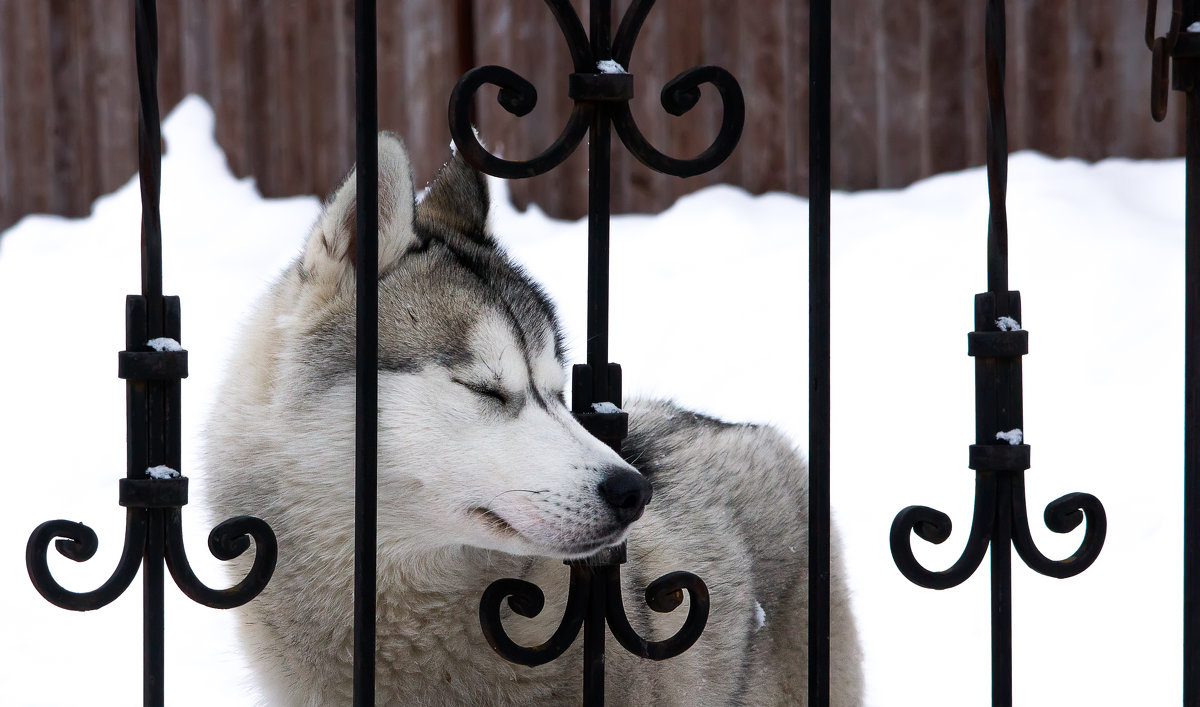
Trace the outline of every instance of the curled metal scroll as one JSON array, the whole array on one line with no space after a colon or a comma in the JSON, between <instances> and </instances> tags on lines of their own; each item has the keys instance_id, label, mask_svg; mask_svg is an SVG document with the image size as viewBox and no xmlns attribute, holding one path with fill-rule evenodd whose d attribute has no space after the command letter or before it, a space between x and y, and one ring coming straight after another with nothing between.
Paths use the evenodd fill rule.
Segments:
<instances>
[{"instance_id":1,"label":"curled metal scroll","mask_svg":"<svg viewBox=\"0 0 1200 707\"><path fill-rule=\"evenodd\" d=\"M1100 501L1094 495L1076 492L1064 495L1048 504L1044 512L1044 522L1051 531L1062 534L1069 533L1086 520L1086 529L1080 545L1072 555L1060 560L1051 560L1041 553L1031 537L1026 508L1023 474L1017 474L1013 481L1013 544L1022 560L1031 568L1041 574L1060 579L1074 576L1086 570L1097 558L1103 546L1107 530L1106 514Z\"/></svg>"},{"instance_id":2,"label":"curled metal scroll","mask_svg":"<svg viewBox=\"0 0 1200 707\"><path fill-rule=\"evenodd\" d=\"M591 112L586 104L577 103L560 136L543 152L530 160L513 161L500 158L487 151L475 134L470 121L470 109L474 95L484 83L500 87L498 102L508 112L519 117L526 115L535 107L537 100L536 90L532 84L516 73L504 67L490 65L469 70L458 82L452 92L450 102L450 127L456 146L470 163L483 172L505 178L532 177L546 172L563 162L576 148L586 133L591 119Z\"/></svg>"},{"instance_id":3,"label":"curled metal scroll","mask_svg":"<svg viewBox=\"0 0 1200 707\"><path fill-rule=\"evenodd\" d=\"M551 637L541 644L531 647L521 646L509 637L500 621L501 605L505 597L514 613L527 618L533 618L540 614L544 606L544 594L541 589L532 583L517 579L502 579L492 583L485 591L480 602L479 616L484 635L490 646L499 654L511 662L528 666L538 666L552 661L562 655L575 640L584 621L586 611L585 606L586 578L572 568L568 598L562 621Z\"/></svg>"},{"instance_id":4,"label":"curled metal scroll","mask_svg":"<svg viewBox=\"0 0 1200 707\"><path fill-rule=\"evenodd\" d=\"M485 638L495 651L510 662L528 666L542 665L558 658L573 644L587 615L589 584L597 578L605 591L605 616L613 634L625 649L641 657L653 660L666 660L682 654L698 640L706 624L709 612L709 596L705 583L693 573L680 571L670 573L650 583L645 592L646 604L658 613L670 613L682 604L684 590L689 594L690 606L683 625L672 637L661 641L648 641L638 635L628 621L621 598L619 564L590 565L585 563L571 563L570 585L563 618L553 634L544 643L529 647L518 644L507 634L500 619L502 604L506 598L513 613L528 618L537 617L544 608L545 598L542 590L531 582L510 578L497 580L487 587L480 601L479 616Z\"/></svg>"},{"instance_id":5,"label":"curled metal scroll","mask_svg":"<svg viewBox=\"0 0 1200 707\"><path fill-rule=\"evenodd\" d=\"M929 589L948 589L962 583L978 568L991 542L997 513L1010 513L1012 520L1012 542L1022 560L1034 571L1055 578L1068 578L1085 571L1098 557L1105 539L1107 527L1106 514L1100 501L1089 493L1072 493L1050 502L1043 517L1048 528L1057 533L1069 533L1086 520L1086 530L1079 547L1071 556L1060 560L1050 560L1036 546L1031 535L1025 498L1023 473L1016 472L1008 479L1000 478L994 473L979 472L977 476L974 513L966 547L958 560L945 571L932 571L921 565L914 555L911 545L912 533L931 543L940 544L949 538L952 528L950 517L940 511L924 506L911 506L902 510L893 521L890 534L890 546L894 561L903 575L913 583ZM1011 508L998 508L997 503L997 483L1011 484Z\"/></svg>"},{"instance_id":6,"label":"curled metal scroll","mask_svg":"<svg viewBox=\"0 0 1200 707\"><path fill-rule=\"evenodd\" d=\"M31 582L43 597L60 608L77 611L97 610L110 603L124 592L138 572L149 536L150 513L166 513L165 562L178 586L191 599L211 608L227 609L243 605L259 594L269 581L276 564L278 551L274 533L264 521L243 515L226 521L212 530L209 537L209 549L216 558L227 561L238 557L248 549L252 537L256 550L255 560L246 577L233 587L216 591L201 583L189 565L182 540L182 525L180 508L168 508L127 508L126 531L121 558L109 579L96 589L88 592L75 592L65 589L53 576L48 565L48 551L52 541L60 554L76 562L84 562L92 558L98 548L98 538L91 528L81 523L63 520L46 521L33 530L26 547L26 565Z\"/></svg>"},{"instance_id":7,"label":"curled metal scroll","mask_svg":"<svg viewBox=\"0 0 1200 707\"><path fill-rule=\"evenodd\" d=\"M110 603L124 592L133 580L141 564L147 533L146 510L132 508L127 510L125 539L121 557L115 570L108 580L97 589L87 592L72 592L61 586L54 578L49 568L47 555L51 541L60 554L76 562L84 562L92 558L98 548L98 539L94 531L84 524L65 520L55 520L42 523L31 534L26 547L26 566L31 581L39 593L48 601L61 608L78 611L88 611L98 609Z\"/></svg>"},{"instance_id":8,"label":"curled metal scroll","mask_svg":"<svg viewBox=\"0 0 1200 707\"><path fill-rule=\"evenodd\" d=\"M706 82L717 88L725 107L718 135L712 144L698 155L689 159L680 159L667 156L652 146L645 138L637 126L628 103L621 105L613 116L613 124L622 141L634 156L645 165L657 171L681 177L691 177L711 170L719 165L730 155L744 126L744 98L736 79L725 69L715 66L703 66L686 70L664 85L659 99L665 110L676 116L681 116L695 106L700 97L700 86Z\"/></svg>"},{"instance_id":9,"label":"curled metal scroll","mask_svg":"<svg viewBox=\"0 0 1200 707\"><path fill-rule=\"evenodd\" d=\"M948 569L940 571L929 571L916 560L911 547L911 534L915 533L928 542L939 545L950 537L952 530L952 520L943 512L924 506L910 506L902 510L893 521L890 534L890 546L894 561L904 576L916 585L931 589L946 589L959 585L973 574L983 559L990 541L991 523L996 513L996 478L992 475L978 474L976 482L975 505L971 528L966 546L960 558Z\"/></svg>"},{"instance_id":10,"label":"curled metal scroll","mask_svg":"<svg viewBox=\"0 0 1200 707\"><path fill-rule=\"evenodd\" d=\"M256 555L252 565L246 576L234 586L221 590L215 590L203 584L195 575L188 562L182 537L182 515L179 508L167 509L166 546L165 562L174 580L185 595L198 603L212 608L227 609L238 607L250 601L265 588L275 570L278 554L276 538L270 526L263 520L250 516L237 516L219 524L209 533L208 546L212 556L224 561L232 560L241 555L250 547L250 538L254 541Z\"/></svg>"},{"instance_id":11,"label":"curled metal scroll","mask_svg":"<svg viewBox=\"0 0 1200 707\"><path fill-rule=\"evenodd\" d=\"M607 605L607 620L613 635L626 650L647 659L664 660L680 655L691 647L700 636L706 624L709 612L709 597L706 585L696 574L677 570L652 582L645 590L646 603L654 611L660 613L670 613L682 604L684 590L688 593L690 602L688 614L683 625L674 635L662 641L648 641L637 634L628 621L622 601L618 575L615 571L608 574Z\"/></svg>"},{"instance_id":12,"label":"curled metal scroll","mask_svg":"<svg viewBox=\"0 0 1200 707\"><path fill-rule=\"evenodd\" d=\"M676 176L689 177L711 170L727 159L735 147L745 124L745 99L736 80L723 68L712 66L696 67L683 72L667 83L661 91L661 105L672 115L681 116L699 101L701 84L710 84L718 90L724 107L721 126L712 144L695 157L684 159L669 157L651 145L638 128L627 102L633 92L616 96L576 95L574 109L558 138L540 154L528 160L507 160L490 153L481 143L471 124L470 113L475 94L485 83L499 87L498 102L507 112L518 117L526 115L537 105L537 92L531 83L511 70L493 65L473 69L462 76L452 91L449 107L450 131L457 147L468 161L483 172L505 178L531 177L544 173L561 163L578 146L597 111L609 111L618 136L636 158L651 169ZM576 74L593 75L612 84L629 77L601 73L596 63L605 57L594 54L582 24L569 2L562 0L545 0L564 34ZM627 9L611 46L612 59L628 70L634 42L646 16L654 4L654 0L637 0Z\"/></svg>"}]
</instances>

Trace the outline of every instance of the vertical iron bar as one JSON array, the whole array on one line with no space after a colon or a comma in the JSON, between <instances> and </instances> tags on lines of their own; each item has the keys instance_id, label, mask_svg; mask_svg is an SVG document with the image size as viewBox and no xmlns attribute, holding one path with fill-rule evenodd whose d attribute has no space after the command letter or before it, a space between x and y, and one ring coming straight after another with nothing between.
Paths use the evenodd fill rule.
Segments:
<instances>
[{"instance_id":1,"label":"vertical iron bar","mask_svg":"<svg viewBox=\"0 0 1200 707\"><path fill-rule=\"evenodd\" d=\"M985 20L986 68L988 96L987 143L987 168L990 205L988 237L988 290L998 294L997 307L1005 307L1008 289L1008 238L1006 208L1006 195L1008 150L1004 96L1005 66L1005 13L1004 0L987 0ZM999 316L1007 313L1002 309L998 309Z\"/></svg>"},{"instance_id":2,"label":"vertical iron bar","mask_svg":"<svg viewBox=\"0 0 1200 707\"><path fill-rule=\"evenodd\" d=\"M607 401L620 405L621 401L611 399L608 378L609 254L610 250L610 177L611 118L607 107L600 105L594 112L589 131L589 191L587 333L586 357L593 377L593 403ZM611 59L611 0L592 0L590 7L590 37L593 53L597 61Z\"/></svg>"},{"instance_id":3,"label":"vertical iron bar","mask_svg":"<svg viewBox=\"0 0 1200 707\"><path fill-rule=\"evenodd\" d=\"M829 577L830 489L830 267L831 51L831 0L812 0L810 7L810 213L809 220L810 260L809 408L809 568L809 706L827 707L829 703L830 599Z\"/></svg>"},{"instance_id":4,"label":"vertical iron bar","mask_svg":"<svg viewBox=\"0 0 1200 707\"><path fill-rule=\"evenodd\" d=\"M142 295L147 298L150 314L150 337L158 337L161 330L162 263L161 226L159 202L161 171L160 149L161 143L161 132L157 99L157 27L156 4L154 0L135 0L135 36L136 70L140 94L144 99L140 106L138 131L139 173L142 207L141 259L142 265Z\"/></svg>"},{"instance_id":5,"label":"vertical iron bar","mask_svg":"<svg viewBox=\"0 0 1200 707\"><path fill-rule=\"evenodd\" d=\"M587 604L584 626L584 646L585 660L583 682L583 707L603 707L605 700L605 661L604 651L605 643L607 598L606 593L606 572L612 572L611 568L600 565L587 569Z\"/></svg>"},{"instance_id":6,"label":"vertical iron bar","mask_svg":"<svg viewBox=\"0 0 1200 707\"><path fill-rule=\"evenodd\" d=\"M588 244L587 338L586 357L592 376L592 395L589 403L611 402L619 406L623 401L614 398L610 385L608 350L610 229L610 177L611 115L606 106L599 105L593 114L589 130L588 156L589 160L588 203L589 207ZM607 628L606 574L611 568L599 563L588 572L588 600L584 626L584 659L583 704L587 707L602 707L605 702L605 643ZM611 0L591 0L589 9L590 41L596 61L611 59Z\"/></svg>"},{"instance_id":7,"label":"vertical iron bar","mask_svg":"<svg viewBox=\"0 0 1200 707\"><path fill-rule=\"evenodd\" d=\"M1184 400L1185 410L1184 491L1184 592L1183 703L1189 706L1200 705L1200 340L1200 199L1200 100L1195 83L1197 59L1175 58L1177 80L1186 77L1177 87L1186 91L1186 121L1185 304L1185 355ZM1200 0L1184 0L1182 26L1187 27L1200 18Z\"/></svg>"},{"instance_id":8,"label":"vertical iron bar","mask_svg":"<svg viewBox=\"0 0 1200 707\"><path fill-rule=\"evenodd\" d=\"M160 207L161 161L161 131L157 91L157 67L158 53L156 4L154 0L135 0L135 52L140 104L138 133L139 177L142 204L141 263L143 307L134 307L138 321L127 323L128 350L137 350L149 340L163 335L162 256ZM149 531L143 557L143 702L147 707L163 705L165 699L164 596L164 532L161 510L142 511L148 515ZM143 445L130 454L132 465L126 470L130 478L141 476L149 466L166 463L167 459L166 384L138 381L131 386L129 395L135 406L129 411L130 445Z\"/></svg>"},{"instance_id":9,"label":"vertical iron bar","mask_svg":"<svg viewBox=\"0 0 1200 707\"><path fill-rule=\"evenodd\" d=\"M164 540L165 534L163 509L154 508L141 511L148 514L148 531L143 564L143 597L144 619L143 630L144 646L143 653L144 693L143 702L146 707L161 707L165 700L165 661L164 638L165 629L164 606Z\"/></svg>"},{"instance_id":10,"label":"vertical iron bar","mask_svg":"<svg viewBox=\"0 0 1200 707\"><path fill-rule=\"evenodd\" d=\"M375 703L377 456L377 404L378 310L377 291L378 261L378 203L376 6L374 0L355 0L356 153L357 228L356 245L356 425L354 633L354 704L359 707L372 707Z\"/></svg>"},{"instance_id":11,"label":"vertical iron bar","mask_svg":"<svg viewBox=\"0 0 1200 707\"><path fill-rule=\"evenodd\" d=\"M1003 472L1006 478L1002 478L997 486L997 498L996 515L990 549L991 559L991 586L992 620L991 648L992 658L992 707L1012 707L1012 620L1011 597L1011 557L1012 497L1011 472Z\"/></svg>"},{"instance_id":12,"label":"vertical iron bar","mask_svg":"<svg viewBox=\"0 0 1200 707\"><path fill-rule=\"evenodd\" d=\"M1005 0L987 0L985 15L985 63L988 95L987 140L987 170L990 207L987 250L987 279L993 307L992 313L976 321L976 331L988 331L996 318L1012 314L1019 317L1019 304L1010 301L1008 274L1008 238L1006 202L1008 147L1004 90L1006 47ZM1012 472L998 472L996 515L991 540L991 601L992 707L1012 707L1011 527L1012 523ZM983 372L977 388L977 445L995 443L994 432L1019 426L1020 408L1019 368L1019 358L1014 362L980 357L977 361L977 377Z\"/></svg>"}]
</instances>

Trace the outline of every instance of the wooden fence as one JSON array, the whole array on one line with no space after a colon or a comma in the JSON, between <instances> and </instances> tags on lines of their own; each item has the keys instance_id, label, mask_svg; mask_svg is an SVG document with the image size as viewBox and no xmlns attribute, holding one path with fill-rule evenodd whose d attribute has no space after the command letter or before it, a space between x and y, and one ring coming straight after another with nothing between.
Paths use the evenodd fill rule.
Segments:
<instances>
[{"instance_id":1,"label":"wooden fence","mask_svg":"<svg viewBox=\"0 0 1200 707\"><path fill-rule=\"evenodd\" d=\"M327 192L349 168L353 153L352 0L165 0L159 3L163 113L189 92L206 97L217 114L217 136L236 175L253 175L266 196ZM136 104L130 0L0 0L0 229L29 212L85 215L93 199L129 180L136 167ZM657 104L658 89L679 71L705 62L725 66L739 78L747 99L747 124L741 145L730 160L714 172L685 181L652 173L619 149L614 150L613 205L615 212L660 210L681 194L713 182L736 183L754 192L807 190L807 1L794 0L660 0L642 31L630 67L637 80L633 114L648 137L667 153L690 157L708 144L719 122L719 102L709 94L685 117L670 117ZM834 186L843 189L898 187L930 174L981 164L984 157L983 0L840 0L834 4ZM1144 9L1137 0L1009 0L1008 98L1011 147L1094 160L1109 156L1166 157L1183 154L1181 102L1176 98L1166 125L1152 124L1148 108L1150 57L1142 42ZM503 113L490 99L478 109L478 124L489 146L514 159L532 156L558 135L569 111L565 75L571 69L561 35L541 0L385 0L379 3L380 125L404 136L413 154L417 181L428 179L448 154L447 100L457 77L475 64L504 64L539 87L539 108L520 120ZM586 151L581 150L553 174L513 184L518 205L535 201L553 216L579 216L586 211Z\"/></svg>"}]
</instances>

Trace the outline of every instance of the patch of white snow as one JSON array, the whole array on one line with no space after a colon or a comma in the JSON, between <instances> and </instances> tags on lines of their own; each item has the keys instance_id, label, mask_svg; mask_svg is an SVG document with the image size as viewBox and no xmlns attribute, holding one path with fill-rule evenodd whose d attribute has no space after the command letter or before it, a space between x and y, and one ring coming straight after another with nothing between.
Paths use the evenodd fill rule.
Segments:
<instances>
[{"instance_id":1,"label":"patch of white snow","mask_svg":"<svg viewBox=\"0 0 1200 707\"><path fill-rule=\"evenodd\" d=\"M616 61L611 59L608 59L597 62L597 67L600 72L606 74L624 74L628 73L622 65Z\"/></svg>"},{"instance_id":2,"label":"patch of white snow","mask_svg":"<svg viewBox=\"0 0 1200 707\"><path fill-rule=\"evenodd\" d=\"M180 472L174 469L164 465L160 465L146 469L146 474L152 478L160 480L167 479L171 479L180 477Z\"/></svg>"},{"instance_id":3,"label":"patch of white snow","mask_svg":"<svg viewBox=\"0 0 1200 707\"><path fill-rule=\"evenodd\" d=\"M755 608L756 630L762 629L765 624L766 616L763 606L757 601L755 601Z\"/></svg>"},{"instance_id":4,"label":"patch of white snow","mask_svg":"<svg viewBox=\"0 0 1200 707\"><path fill-rule=\"evenodd\" d=\"M183 351L184 349L178 341L172 338L162 337L153 339L148 341L146 344L156 351L162 352L166 351L173 352Z\"/></svg>"},{"instance_id":5,"label":"patch of white snow","mask_svg":"<svg viewBox=\"0 0 1200 707\"><path fill-rule=\"evenodd\" d=\"M1021 324L1011 317L1003 316L996 320L996 326L1002 331L1021 331Z\"/></svg>"},{"instance_id":6,"label":"patch of white snow","mask_svg":"<svg viewBox=\"0 0 1200 707\"><path fill-rule=\"evenodd\" d=\"M1008 442L1011 445L1017 445L1021 444L1023 437L1023 431L1019 428L1018 428L1005 432L996 432L996 439Z\"/></svg>"}]
</instances>

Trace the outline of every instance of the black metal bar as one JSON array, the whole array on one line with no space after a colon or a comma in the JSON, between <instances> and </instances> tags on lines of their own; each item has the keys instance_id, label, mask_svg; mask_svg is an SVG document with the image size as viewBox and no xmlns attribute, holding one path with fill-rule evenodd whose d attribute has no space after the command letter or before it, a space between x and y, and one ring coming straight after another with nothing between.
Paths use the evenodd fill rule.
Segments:
<instances>
[{"instance_id":1,"label":"black metal bar","mask_svg":"<svg viewBox=\"0 0 1200 707\"><path fill-rule=\"evenodd\" d=\"M587 707L602 707L605 702L605 642L607 601L606 600L606 584L603 580L603 575L610 569L602 565L586 568L586 585L588 594L584 630L583 704Z\"/></svg>"},{"instance_id":2,"label":"black metal bar","mask_svg":"<svg viewBox=\"0 0 1200 707\"><path fill-rule=\"evenodd\" d=\"M991 630L992 682L992 707L1012 707L1012 607L1011 584L1011 490L1008 484L999 484L997 501L998 501L991 546L991 601L992 607Z\"/></svg>"},{"instance_id":3,"label":"black metal bar","mask_svg":"<svg viewBox=\"0 0 1200 707\"><path fill-rule=\"evenodd\" d=\"M1008 292L1008 234L1006 208L1007 165L1008 153L1004 92L1005 70L1005 25L1004 0L988 0L985 15L985 60L988 96L987 139L987 167L989 199L990 203L988 241L988 291L1000 294Z\"/></svg>"},{"instance_id":4,"label":"black metal bar","mask_svg":"<svg viewBox=\"0 0 1200 707\"><path fill-rule=\"evenodd\" d=\"M586 358L593 376L593 403L608 401L620 406L622 401L612 399L608 387L608 320L609 304L611 120L608 110L594 110L589 130L588 156L589 160L588 187L588 252L587 333ZM590 38L592 54L596 61L611 59L611 0L592 0L590 7Z\"/></svg>"},{"instance_id":5,"label":"black metal bar","mask_svg":"<svg viewBox=\"0 0 1200 707\"><path fill-rule=\"evenodd\" d=\"M810 186L809 226L809 515L808 536L810 569L808 592L809 691L808 704L814 707L828 707L830 696L829 671L830 635L830 433L830 276L831 102L831 0L813 0L810 5L810 113L809 164Z\"/></svg>"},{"instance_id":6,"label":"black metal bar","mask_svg":"<svg viewBox=\"0 0 1200 707\"><path fill-rule=\"evenodd\" d=\"M143 700L145 705L163 705L165 700L165 655L164 640L165 628L164 605L164 553L162 509L150 509L144 512L148 515L149 531L143 563L143 673L144 677Z\"/></svg>"},{"instance_id":7,"label":"black metal bar","mask_svg":"<svg viewBox=\"0 0 1200 707\"><path fill-rule=\"evenodd\" d=\"M1152 71L1151 114L1155 121L1162 121L1167 114L1169 76L1172 88L1185 93L1186 146L1185 151L1185 251L1184 488L1183 654L1183 704L1189 707L1200 705L1200 338L1200 185L1200 33L1183 30L1200 20L1200 0L1173 0L1170 24L1165 35L1155 38L1156 0L1149 0L1145 36L1147 47L1153 51Z\"/></svg>"},{"instance_id":8,"label":"black metal bar","mask_svg":"<svg viewBox=\"0 0 1200 707\"><path fill-rule=\"evenodd\" d=\"M133 327L144 339L127 343L127 350L137 350L150 340L163 335L162 256L160 203L161 157L161 133L157 95L157 18L155 0L135 0L135 31L136 67L141 101L138 126L139 174L142 202L142 292L146 308L144 320ZM143 584L143 705L163 705L165 700L165 639L162 517L158 509L148 509L145 514L149 530L142 564ZM140 431L135 436L138 442L146 444L144 466L127 471L144 476L150 466L166 463L166 384L159 382L136 381L132 384L140 390L132 396L138 404L132 426Z\"/></svg>"},{"instance_id":9,"label":"black metal bar","mask_svg":"<svg viewBox=\"0 0 1200 707\"><path fill-rule=\"evenodd\" d=\"M1184 474L1184 535L1185 539L1184 590L1184 705L1200 705L1200 94L1193 88L1186 93L1187 138L1186 143L1185 349L1184 403L1185 407ZM1197 14L1188 14L1189 22L1197 20Z\"/></svg>"},{"instance_id":10,"label":"black metal bar","mask_svg":"<svg viewBox=\"0 0 1200 707\"><path fill-rule=\"evenodd\" d=\"M378 255L377 53L376 8L374 0L355 0L356 163L357 222L356 241L356 438L355 493L354 666L354 705L361 707L372 707L375 703L376 581L377 513L378 301L377 297Z\"/></svg>"},{"instance_id":11,"label":"black metal bar","mask_svg":"<svg viewBox=\"0 0 1200 707\"><path fill-rule=\"evenodd\" d=\"M1184 415L1185 419L1184 462L1184 531L1183 702L1190 707L1200 704L1200 92L1196 83L1200 78L1200 57L1193 55L1175 59L1177 89L1185 91L1186 119L1185 313ZM1200 19L1200 0L1183 0L1180 25L1187 27Z\"/></svg>"},{"instance_id":12,"label":"black metal bar","mask_svg":"<svg viewBox=\"0 0 1200 707\"><path fill-rule=\"evenodd\" d=\"M156 2L152 0L135 0L135 44L137 77L140 96L154 100L141 100L138 127L139 172L142 206L142 292L150 308L150 339L159 336L161 329L156 301L162 297L162 257L160 209L159 204L161 173L160 147L161 143L161 131L157 98L157 63L158 51Z\"/></svg>"}]
</instances>

